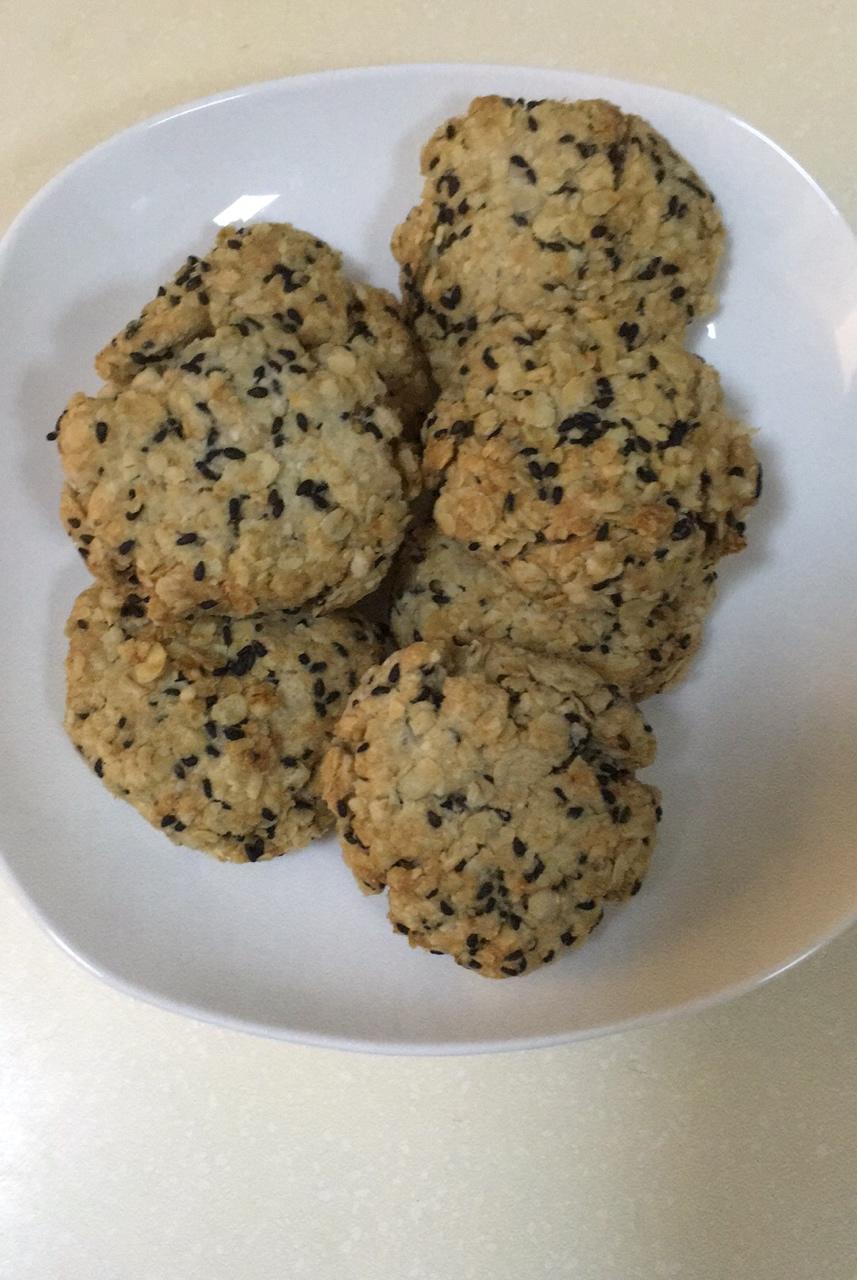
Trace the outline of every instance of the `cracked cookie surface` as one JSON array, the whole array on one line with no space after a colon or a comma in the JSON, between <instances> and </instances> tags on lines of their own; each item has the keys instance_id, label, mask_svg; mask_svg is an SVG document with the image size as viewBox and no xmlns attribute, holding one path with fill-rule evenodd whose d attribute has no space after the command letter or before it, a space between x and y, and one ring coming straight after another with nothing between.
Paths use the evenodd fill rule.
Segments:
<instances>
[{"instance_id":1,"label":"cracked cookie surface","mask_svg":"<svg viewBox=\"0 0 857 1280\"><path fill-rule=\"evenodd\" d=\"M709 572L698 582L692 579L675 595L653 604L632 599L615 606L601 594L598 604L589 610L569 607L562 596L545 601L531 599L515 588L501 570L429 524L410 536L400 554L395 575L391 625L398 644L403 647L420 640L439 645L447 641L502 640L529 650L586 662L607 681L618 685L636 699L646 698L675 684L682 678L701 641L704 621L715 595L715 575Z\"/></svg>"}]
</instances>

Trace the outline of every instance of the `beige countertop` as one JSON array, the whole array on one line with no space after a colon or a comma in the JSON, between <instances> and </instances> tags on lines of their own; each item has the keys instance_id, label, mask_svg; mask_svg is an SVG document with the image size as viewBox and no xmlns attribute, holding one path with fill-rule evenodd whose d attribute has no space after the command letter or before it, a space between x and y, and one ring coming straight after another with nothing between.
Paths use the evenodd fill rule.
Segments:
<instances>
[{"instance_id":1,"label":"beige countertop","mask_svg":"<svg viewBox=\"0 0 857 1280\"><path fill-rule=\"evenodd\" d=\"M388 1280L657 1280L856 1280L857 1266L857 931L744 1000L684 1020L563 1049L492 1057L431 1060L358 1057L267 1042L180 1019L115 993L75 965L41 931L6 887L0 887L0 1277L12 1280ZM255 80L328 67L426 60L516 62L588 70L665 85L719 101L775 138L810 170L850 218L857 223L857 178L849 139L857 119L857 11L852 0L724 0L708 6L679 1L518 0L344 0L121 4L84 0L74 7L38 0L0 2L0 226L64 163L119 128L189 98Z\"/></svg>"}]
</instances>

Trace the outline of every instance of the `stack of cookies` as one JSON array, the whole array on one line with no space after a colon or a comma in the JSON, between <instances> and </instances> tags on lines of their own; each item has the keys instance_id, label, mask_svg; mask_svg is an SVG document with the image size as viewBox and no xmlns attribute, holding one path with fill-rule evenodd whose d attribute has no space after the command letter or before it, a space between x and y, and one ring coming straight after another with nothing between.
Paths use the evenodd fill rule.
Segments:
<instances>
[{"instance_id":1,"label":"stack of cookies","mask_svg":"<svg viewBox=\"0 0 857 1280\"><path fill-rule=\"evenodd\" d=\"M96 359L102 390L73 397L56 429L65 477L61 516L96 582L76 601L69 623L67 731L96 774L171 838L233 861L259 861L304 845L336 823L347 863L365 892L388 891L390 921L411 941L488 977L519 976L549 962L591 934L609 902L638 892L661 815L657 791L634 776L654 758L654 736L634 703L678 681L699 644L720 557L744 546L744 514L760 492L760 472L746 428L727 413L716 372L684 347L686 325L707 308L724 232L712 197L699 177L647 123L603 102L531 102L490 97L441 127L423 149L424 196L395 234L406 316L387 293L349 281L336 252L311 235L274 223L223 231L206 257L193 257ZM352 608L371 596L389 601L394 653L377 626ZM410 530L413 501L424 487L433 508Z\"/></svg>"},{"instance_id":2,"label":"stack of cookies","mask_svg":"<svg viewBox=\"0 0 857 1280\"><path fill-rule=\"evenodd\" d=\"M489 97L440 127L423 150L424 196L393 236L407 310L440 390L424 428L423 473L434 511L400 554L391 622L401 650L365 679L339 725L323 771L325 794L337 810L346 859L367 890L388 888L391 921L413 944L441 951L487 976L514 976L544 964L591 932L608 900L636 893L649 858L659 808L656 790L637 781L632 770L653 760L654 741L633 702L679 680L699 644L719 558L744 546L744 514L759 493L760 473L746 428L727 414L717 374L683 345L686 325L706 308L723 241L721 220L704 182L651 126L605 102L539 102Z\"/></svg>"},{"instance_id":3,"label":"stack of cookies","mask_svg":"<svg viewBox=\"0 0 857 1280\"><path fill-rule=\"evenodd\" d=\"M97 582L79 597L69 620L67 730L97 775L173 839L233 861L259 861L303 845L333 825L318 789L318 768L334 724L363 671L382 656L381 636L365 618L342 612L370 593L385 575L403 537L419 481L418 456L410 442L428 402L430 382L421 356L390 294L350 282L337 253L315 238L288 226L260 224L245 230L225 229L207 256L193 257L95 360L104 384L96 396L75 395L56 426L65 479L61 517Z\"/></svg>"},{"instance_id":4,"label":"stack of cookies","mask_svg":"<svg viewBox=\"0 0 857 1280\"><path fill-rule=\"evenodd\" d=\"M656 693L680 677L699 642L719 557L744 546L743 514L758 494L759 472L747 429L727 415L717 373L682 345L686 324L711 306L710 290L724 239L714 200L697 174L644 122L602 101L567 103L484 98L436 132L423 151L424 195L393 238L410 314L442 390L425 430L424 474L437 495L433 521L405 565L394 625L401 641L444 634L506 638L553 654L575 653L637 698Z\"/></svg>"}]
</instances>

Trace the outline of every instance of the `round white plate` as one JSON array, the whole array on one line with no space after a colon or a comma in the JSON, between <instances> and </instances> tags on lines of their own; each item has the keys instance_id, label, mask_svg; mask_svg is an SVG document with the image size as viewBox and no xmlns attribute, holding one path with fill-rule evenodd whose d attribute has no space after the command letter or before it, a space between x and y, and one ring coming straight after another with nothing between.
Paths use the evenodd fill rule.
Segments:
<instances>
[{"instance_id":1,"label":"round white plate","mask_svg":"<svg viewBox=\"0 0 857 1280\"><path fill-rule=\"evenodd\" d=\"M171 1008L238 1027L311 1043L398 1052L447 1052L545 1045L628 1025L736 993L786 968L846 926L857 908L857 248L843 219L811 179L771 141L717 107L666 91L568 72L461 66L382 68L308 76L240 90L172 111L109 140L54 179L17 220L0 252L0 420L5 439L0 486L5 525L0 554L3 589L0 836L11 875L51 933L83 963L121 988ZM490 983L425 952L413 952L386 925L384 899L360 896L331 839L271 863L233 867L171 845L89 774L62 732L64 618L86 576L58 523L59 465L45 437L71 391L96 387L90 359L188 252L204 250L219 224L256 217L293 221L345 249L351 269L375 283L396 287L389 234L418 194L418 148L440 120L486 92L523 96L606 97L647 117L698 167L720 200L731 237L719 311L693 340L720 370L733 405L758 427L767 488L750 524L750 551L723 568L721 598L691 682L647 706L661 745L651 777L664 791L665 818L651 873L635 902L613 912L586 948L521 981Z\"/></svg>"}]
</instances>

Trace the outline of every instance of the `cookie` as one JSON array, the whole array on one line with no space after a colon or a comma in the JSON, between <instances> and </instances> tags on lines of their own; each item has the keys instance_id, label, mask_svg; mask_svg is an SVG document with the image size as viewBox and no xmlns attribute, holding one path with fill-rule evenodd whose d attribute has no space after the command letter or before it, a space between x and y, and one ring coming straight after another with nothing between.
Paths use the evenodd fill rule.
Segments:
<instances>
[{"instance_id":1,"label":"cookie","mask_svg":"<svg viewBox=\"0 0 857 1280\"><path fill-rule=\"evenodd\" d=\"M362 672L381 656L380 645L364 621L340 613L317 619L232 621L210 616L164 630L148 618L142 598L94 585L77 598L66 628L68 639L66 729L76 747L104 784L178 844L194 846L227 861L259 861L302 847L332 824L318 791L318 766L339 713Z\"/></svg>"},{"instance_id":2,"label":"cookie","mask_svg":"<svg viewBox=\"0 0 857 1280\"><path fill-rule=\"evenodd\" d=\"M554 330L530 343L524 364L517 356L500 365L488 347L482 353L494 376L489 384L463 383L442 393L426 423L423 466L427 482L438 491L433 516L442 530L503 569L525 595L549 599L560 594L575 607L596 608L602 593L614 606L635 597L653 603L676 593L692 574L699 581L719 557L744 546L744 515L759 493L760 473L747 428L727 415L717 373L673 338L624 352L608 347L582 355Z\"/></svg>"},{"instance_id":3,"label":"cookie","mask_svg":"<svg viewBox=\"0 0 857 1280\"><path fill-rule=\"evenodd\" d=\"M658 792L634 778L633 770L654 758L654 741L638 710L587 666L498 644L442 647L419 642L400 651L366 674L340 721L322 767L322 792L335 813L345 858L361 886L370 893L387 889L390 922L414 945L449 954L459 963L487 977L515 976L533 970L585 938L602 917L605 900L627 898L637 890L649 860L658 812Z\"/></svg>"},{"instance_id":4,"label":"cookie","mask_svg":"<svg viewBox=\"0 0 857 1280\"><path fill-rule=\"evenodd\" d=\"M654 604L632 600L614 606L602 593L597 606L587 610L569 607L561 595L555 600L532 600L516 589L502 571L429 524L410 537L402 549L397 566L391 624L396 641L403 647L420 640L436 645L454 640L463 644L473 640L502 641L536 652L587 662L607 682L617 685L635 699L644 699L679 682L700 645L705 617L714 599L716 574L710 572L690 581L676 595Z\"/></svg>"},{"instance_id":5,"label":"cookie","mask_svg":"<svg viewBox=\"0 0 857 1280\"><path fill-rule=\"evenodd\" d=\"M499 311L578 314L583 318L608 310L620 328L650 340L681 331L692 317L712 307L710 290L723 246L723 227L712 194L698 175L648 123L604 101L523 101L492 96L474 99L467 114L442 124L424 147L421 166L425 181L422 198L393 236L393 251L400 264L403 297L440 383L450 381L460 341Z\"/></svg>"},{"instance_id":6,"label":"cookie","mask_svg":"<svg viewBox=\"0 0 857 1280\"><path fill-rule=\"evenodd\" d=\"M67 528L97 578L127 578L148 598L153 619L179 618L199 609L239 617L286 608L325 612L352 604L370 592L383 577L406 529L409 501L418 489L416 460L382 382L360 348L326 345L309 354L285 325L248 318L218 328L212 336L189 343L177 357L142 369L128 384L109 384L96 396L75 395L58 425L58 444L67 481L61 511Z\"/></svg>"},{"instance_id":7,"label":"cookie","mask_svg":"<svg viewBox=\"0 0 857 1280\"><path fill-rule=\"evenodd\" d=\"M151 302L98 354L95 367L104 380L126 384L143 368L172 362L190 343L228 324L246 322L247 317L265 322L274 321L310 352L328 344L351 346L365 368L371 366L385 382L395 406L409 427L416 423L430 402L431 390L425 360L403 320L398 303L389 292L351 281L343 272L340 254L315 236L286 224L260 223L243 228L227 227L220 231L211 250L203 258L191 255Z\"/></svg>"}]
</instances>

